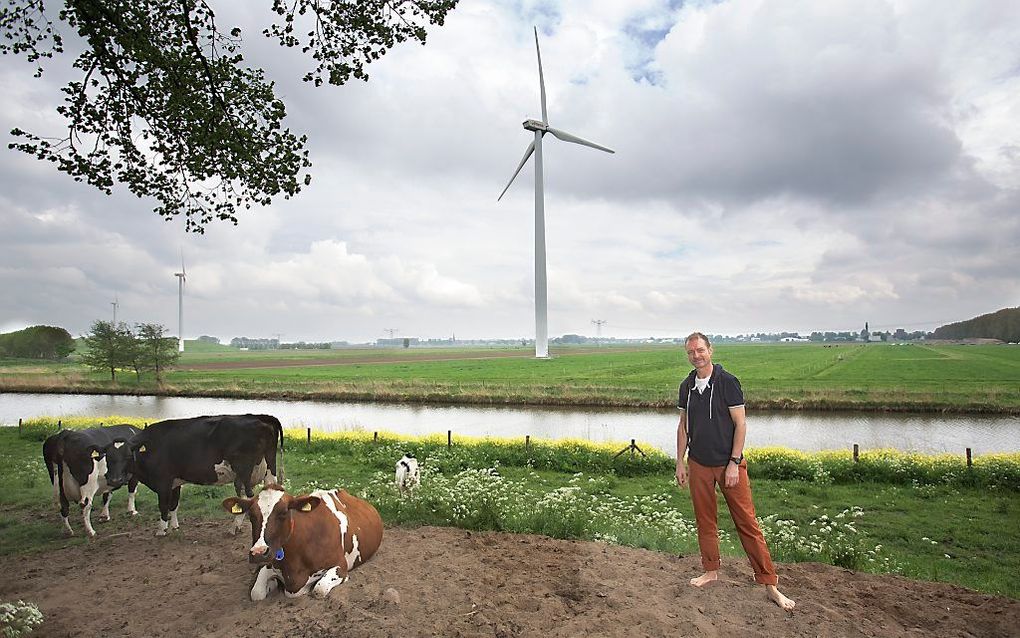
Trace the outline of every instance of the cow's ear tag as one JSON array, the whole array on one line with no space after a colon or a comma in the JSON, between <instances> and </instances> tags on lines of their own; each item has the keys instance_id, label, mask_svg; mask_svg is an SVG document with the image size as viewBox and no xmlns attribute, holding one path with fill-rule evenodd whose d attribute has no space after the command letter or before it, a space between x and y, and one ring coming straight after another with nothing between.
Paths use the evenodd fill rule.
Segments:
<instances>
[{"instance_id":1,"label":"cow's ear tag","mask_svg":"<svg viewBox=\"0 0 1020 638\"><path fill-rule=\"evenodd\" d=\"M283 548L282 547L277 550L277 551L275 555L275 560L283 560L285 555Z\"/></svg>"},{"instance_id":2,"label":"cow's ear tag","mask_svg":"<svg viewBox=\"0 0 1020 638\"><path fill-rule=\"evenodd\" d=\"M232 505L231 509L231 513L236 514L242 514L243 510L240 505L236 503Z\"/></svg>"},{"instance_id":3,"label":"cow's ear tag","mask_svg":"<svg viewBox=\"0 0 1020 638\"><path fill-rule=\"evenodd\" d=\"M143 453L147 451L145 445L143 445L139 447L138 451L141 453Z\"/></svg>"},{"instance_id":4,"label":"cow's ear tag","mask_svg":"<svg viewBox=\"0 0 1020 638\"><path fill-rule=\"evenodd\" d=\"M312 504L309 502L307 502L301 506L300 511L305 512L310 512L312 509Z\"/></svg>"},{"instance_id":5,"label":"cow's ear tag","mask_svg":"<svg viewBox=\"0 0 1020 638\"><path fill-rule=\"evenodd\" d=\"M93 450L91 454L91 458L96 459L100 458L100 454L97 450Z\"/></svg>"}]
</instances>

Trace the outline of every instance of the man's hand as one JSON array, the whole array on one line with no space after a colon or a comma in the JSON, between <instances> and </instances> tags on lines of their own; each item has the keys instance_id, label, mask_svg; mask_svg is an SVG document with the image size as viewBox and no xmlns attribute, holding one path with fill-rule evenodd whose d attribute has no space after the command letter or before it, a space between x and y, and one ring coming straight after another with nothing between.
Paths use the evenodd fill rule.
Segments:
<instances>
[{"instance_id":1,"label":"man's hand","mask_svg":"<svg viewBox=\"0 0 1020 638\"><path fill-rule=\"evenodd\" d=\"M687 482L687 472L685 464L683 460L678 460L676 464L676 470L675 475L678 485L682 488L686 486Z\"/></svg>"},{"instance_id":2,"label":"man's hand","mask_svg":"<svg viewBox=\"0 0 1020 638\"><path fill-rule=\"evenodd\" d=\"M739 480L739 467L731 461L726 465L725 476L725 487L731 488L737 485Z\"/></svg>"}]
</instances>

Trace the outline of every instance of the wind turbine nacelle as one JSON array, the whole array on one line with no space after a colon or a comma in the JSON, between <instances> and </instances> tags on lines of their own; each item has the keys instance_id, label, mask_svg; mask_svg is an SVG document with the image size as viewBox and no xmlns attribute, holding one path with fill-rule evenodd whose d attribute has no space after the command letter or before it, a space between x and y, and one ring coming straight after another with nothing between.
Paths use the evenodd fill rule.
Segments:
<instances>
[{"instance_id":1,"label":"wind turbine nacelle","mask_svg":"<svg viewBox=\"0 0 1020 638\"><path fill-rule=\"evenodd\" d=\"M530 119L523 122L523 128L530 131L539 131L546 132L548 129L548 124L544 122L536 120Z\"/></svg>"}]
</instances>

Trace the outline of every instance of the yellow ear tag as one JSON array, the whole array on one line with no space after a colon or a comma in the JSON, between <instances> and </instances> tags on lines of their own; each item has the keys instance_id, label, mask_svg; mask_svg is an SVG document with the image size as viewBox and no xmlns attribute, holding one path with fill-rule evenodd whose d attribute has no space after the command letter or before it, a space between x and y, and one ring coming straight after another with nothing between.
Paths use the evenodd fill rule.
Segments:
<instances>
[{"instance_id":1,"label":"yellow ear tag","mask_svg":"<svg viewBox=\"0 0 1020 638\"><path fill-rule=\"evenodd\" d=\"M146 448L145 445L143 445L139 447L138 451L141 453L142 453L146 452Z\"/></svg>"},{"instance_id":2,"label":"yellow ear tag","mask_svg":"<svg viewBox=\"0 0 1020 638\"><path fill-rule=\"evenodd\" d=\"M300 511L305 512L310 512L312 509L312 504L309 502L307 502L301 506Z\"/></svg>"},{"instance_id":3,"label":"yellow ear tag","mask_svg":"<svg viewBox=\"0 0 1020 638\"><path fill-rule=\"evenodd\" d=\"M91 454L91 458L96 459L98 459L100 456L99 452L95 450L93 450Z\"/></svg>"},{"instance_id":4,"label":"yellow ear tag","mask_svg":"<svg viewBox=\"0 0 1020 638\"><path fill-rule=\"evenodd\" d=\"M240 505L239 505L235 503L231 508L231 513L236 514L242 514L243 510Z\"/></svg>"}]
</instances>

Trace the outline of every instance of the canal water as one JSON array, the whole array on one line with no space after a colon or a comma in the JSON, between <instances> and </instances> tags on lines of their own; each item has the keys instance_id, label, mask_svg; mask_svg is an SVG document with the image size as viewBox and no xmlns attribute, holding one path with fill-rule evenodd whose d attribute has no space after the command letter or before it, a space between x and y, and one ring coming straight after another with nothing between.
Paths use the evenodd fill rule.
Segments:
<instances>
[{"instance_id":1,"label":"canal water","mask_svg":"<svg viewBox=\"0 0 1020 638\"><path fill-rule=\"evenodd\" d=\"M549 439L578 438L598 442L628 443L633 438L675 456L676 409L615 409L465 406L370 403L96 395L0 393L0 425L16 425L19 419L46 415L104 417L112 415L139 417L152 421L209 414L264 413L278 417L286 428L311 428L318 431L385 430L408 435L451 432L462 435L503 437L526 436ZM929 453L949 452L962 455L969 446L975 454L1020 451L1020 417L972 415L748 411L747 447L781 446L806 451L849 449L856 443L863 449L886 448Z\"/></svg>"}]
</instances>

